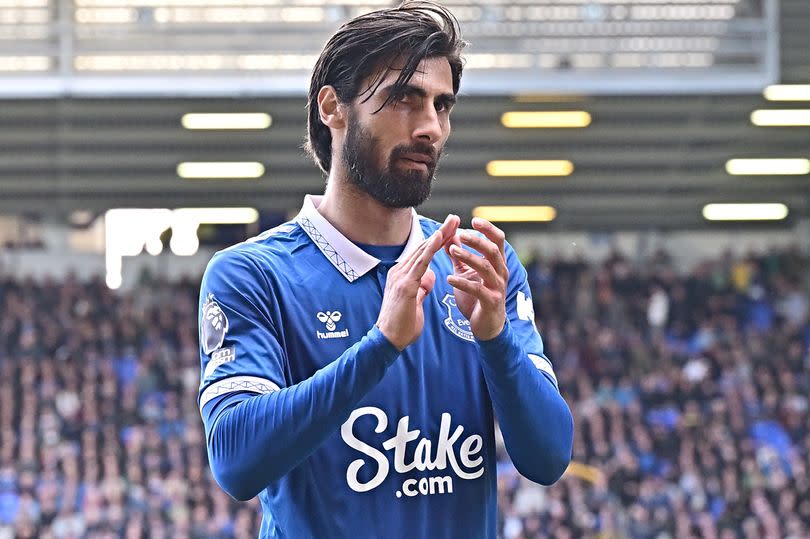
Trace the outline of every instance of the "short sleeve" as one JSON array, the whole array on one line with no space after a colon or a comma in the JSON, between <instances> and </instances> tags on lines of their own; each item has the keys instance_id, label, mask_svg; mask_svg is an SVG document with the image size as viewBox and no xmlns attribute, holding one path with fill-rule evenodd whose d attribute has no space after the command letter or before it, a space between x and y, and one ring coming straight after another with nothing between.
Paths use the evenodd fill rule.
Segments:
<instances>
[{"instance_id":1,"label":"short sleeve","mask_svg":"<svg viewBox=\"0 0 810 539\"><path fill-rule=\"evenodd\" d=\"M201 413L207 403L231 394L247 392L257 394L270 393L284 386L284 367L286 360L277 329L278 325L273 319L274 299L266 279L256 262L246 254L231 249L216 254L207 267L202 280L199 304L199 348L201 363L201 379L198 402Z\"/></svg>"}]
</instances>

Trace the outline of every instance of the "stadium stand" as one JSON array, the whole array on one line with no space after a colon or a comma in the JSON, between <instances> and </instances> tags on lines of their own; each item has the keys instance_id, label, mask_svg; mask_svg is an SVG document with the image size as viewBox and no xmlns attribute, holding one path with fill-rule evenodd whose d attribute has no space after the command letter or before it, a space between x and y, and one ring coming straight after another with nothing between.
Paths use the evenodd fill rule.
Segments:
<instances>
[{"instance_id":1,"label":"stadium stand","mask_svg":"<svg viewBox=\"0 0 810 539\"><path fill-rule=\"evenodd\" d=\"M656 538L800 538L810 536L810 436L808 412L810 352L810 258L796 248L737 258L727 255L700 264L687 274L677 274L666 252L638 265L617 254L594 266L578 260L548 260L536 255L528 264L538 323L577 425L573 465L559 484L546 489L519 476L500 447L499 478L499 531L504 539L543 537ZM140 285L128 293L111 292L101 279L83 282L72 276L58 282L0 278L0 537L79 538L253 538L260 516L257 500L238 504L216 487L207 468L201 421L195 400L199 381L196 318L198 284L190 280L171 283L144 275Z\"/></svg>"}]
</instances>

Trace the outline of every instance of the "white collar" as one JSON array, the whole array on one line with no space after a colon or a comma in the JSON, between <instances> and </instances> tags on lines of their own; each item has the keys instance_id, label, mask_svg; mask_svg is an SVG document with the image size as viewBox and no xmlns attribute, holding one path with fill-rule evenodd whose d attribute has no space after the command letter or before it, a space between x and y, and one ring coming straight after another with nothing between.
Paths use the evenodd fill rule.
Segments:
<instances>
[{"instance_id":1,"label":"white collar","mask_svg":"<svg viewBox=\"0 0 810 539\"><path fill-rule=\"evenodd\" d=\"M317 209L324 196L306 195L301 209L295 220L302 228L326 257L341 273L351 283L378 265L380 260L367 253L342 234L320 214ZM397 260L399 262L417 247L424 239L417 212L411 208L412 216L411 231L404 249Z\"/></svg>"}]
</instances>

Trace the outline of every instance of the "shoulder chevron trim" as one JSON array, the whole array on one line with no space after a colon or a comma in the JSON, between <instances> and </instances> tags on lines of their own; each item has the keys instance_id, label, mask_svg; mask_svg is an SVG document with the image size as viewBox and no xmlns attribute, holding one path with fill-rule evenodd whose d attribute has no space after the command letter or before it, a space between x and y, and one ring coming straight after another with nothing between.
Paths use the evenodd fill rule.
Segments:
<instances>
[{"instance_id":1,"label":"shoulder chevron trim","mask_svg":"<svg viewBox=\"0 0 810 539\"><path fill-rule=\"evenodd\" d=\"M215 382L208 386L203 392L200 399L200 409L201 411L205 404L215 398L225 394L244 391L262 394L272 393L280 389L278 385L268 379L252 376L236 376L223 379Z\"/></svg>"}]
</instances>

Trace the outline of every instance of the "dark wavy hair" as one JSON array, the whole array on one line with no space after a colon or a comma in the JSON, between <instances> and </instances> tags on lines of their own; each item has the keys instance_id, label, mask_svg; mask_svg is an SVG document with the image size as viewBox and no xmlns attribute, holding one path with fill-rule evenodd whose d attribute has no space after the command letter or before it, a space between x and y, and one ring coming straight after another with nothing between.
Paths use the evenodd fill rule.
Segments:
<instances>
[{"instance_id":1,"label":"dark wavy hair","mask_svg":"<svg viewBox=\"0 0 810 539\"><path fill-rule=\"evenodd\" d=\"M325 45L313 70L308 97L308 132L304 148L326 175L331 167L331 150L332 138L328 127L320 121L317 99L320 88L329 85L333 86L341 103L349 103L362 94L368 94L363 101L370 99L391 70L401 68L393 90L378 111L387 105L407 85L420 62L425 58L446 57L450 65L454 94L458 92L463 66L460 54L466 43L461 38L458 21L449 10L430 1L404 1L399 7L374 11L357 17L342 25ZM362 89L363 82L370 77L370 82Z\"/></svg>"}]
</instances>

